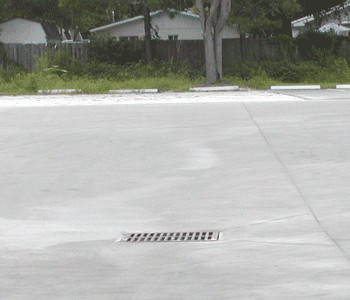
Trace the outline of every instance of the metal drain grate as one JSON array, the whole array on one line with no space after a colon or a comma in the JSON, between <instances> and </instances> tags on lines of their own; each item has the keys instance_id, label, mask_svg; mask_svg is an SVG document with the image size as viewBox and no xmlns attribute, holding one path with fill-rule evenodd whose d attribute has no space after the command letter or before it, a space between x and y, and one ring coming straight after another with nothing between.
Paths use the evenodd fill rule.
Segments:
<instances>
[{"instance_id":1,"label":"metal drain grate","mask_svg":"<svg viewBox=\"0 0 350 300\"><path fill-rule=\"evenodd\" d=\"M200 241L214 241L219 239L219 235L220 231L197 231L193 232L161 232L155 233L157 232L147 233L126 233L121 240L121 242L177 242Z\"/></svg>"}]
</instances>

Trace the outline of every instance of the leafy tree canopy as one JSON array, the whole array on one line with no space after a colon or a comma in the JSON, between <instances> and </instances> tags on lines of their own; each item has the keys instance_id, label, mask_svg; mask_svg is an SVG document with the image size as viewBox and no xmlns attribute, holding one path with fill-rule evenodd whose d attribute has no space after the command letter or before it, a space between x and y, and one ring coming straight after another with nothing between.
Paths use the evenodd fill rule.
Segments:
<instances>
[{"instance_id":1,"label":"leafy tree canopy","mask_svg":"<svg viewBox=\"0 0 350 300\"><path fill-rule=\"evenodd\" d=\"M297 13L301 11L301 5L295 0L234 0L230 21L231 23L238 24L240 31L249 34L263 36L269 36L278 33L288 33L283 31L288 31L288 28L284 30L284 27L290 27L290 21Z\"/></svg>"},{"instance_id":2,"label":"leafy tree canopy","mask_svg":"<svg viewBox=\"0 0 350 300\"><path fill-rule=\"evenodd\" d=\"M117 17L120 11L124 12L125 10L116 1L108 0L0 0L0 21L5 21L16 17L20 17L28 19L46 21L54 23L59 26L66 29L73 29L77 28L82 32L86 32L93 27L103 25L112 22L112 11L116 11Z\"/></svg>"},{"instance_id":3,"label":"leafy tree canopy","mask_svg":"<svg viewBox=\"0 0 350 300\"><path fill-rule=\"evenodd\" d=\"M30 19L40 19L42 20L53 19L57 10L57 4L58 4L57 0L0 0L0 17L1 21L5 21L16 17L20 17Z\"/></svg>"},{"instance_id":4,"label":"leafy tree canopy","mask_svg":"<svg viewBox=\"0 0 350 300\"><path fill-rule=\"evenodd\" d=\"M305 16L317 13L321 13L322 11L326 11L333 7L337 6L341 5L340 6L344 5L347 1L345 0L320 0L316 1L312 0L298 0L298 2L301 6L302 8L301 15Z\"/></svg>"},{"instance_id":5,"label":"leafy tree canopy","mask_svg":"<svg viewBox=\"0 0 350 300\"><path fill-rule=\"evenodd\" d=\"M345 0L321 0L317 1L311 0L235 0L233 3L233 7L230 19L231 24L232 23L238 24L241 31L249 34L261 36L268 36L278 34L291 34L291 20L312 14L317 20L322 19L327 12L335 7L342 8L347 1Z\"/></svg>"}]
</instances>

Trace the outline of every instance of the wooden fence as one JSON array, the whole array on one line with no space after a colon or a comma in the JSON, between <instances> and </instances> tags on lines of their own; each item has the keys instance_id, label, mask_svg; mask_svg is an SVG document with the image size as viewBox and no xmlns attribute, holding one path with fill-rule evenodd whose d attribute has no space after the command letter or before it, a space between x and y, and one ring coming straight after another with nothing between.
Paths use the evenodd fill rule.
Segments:
<instances>
[{"instance_id":1,"label":"wooden fence","mask_svg":"<svg viewBox=\"0 0 350 300\"><path fill-rule=\"evenodd\" d=\"M223 65L229 65L236 61L250 61L259 62L263 60L274 61L278 61L280 58L280 54L278 46L270 43L266 40L249 38L250 39L223 39ZM156 51L155 55L162 60L178 62L185 61L197 69L203 67L205 63L204 41L200 40L187 40L182 41L156 41Z\"/></svg>"},{"instance_id":2,"label":"wooden fence","mask_svg":"<svg viewBox=\"0 0 350 300\"><path fill-rule=\"evenodd\" d=\"M39 57L46 51L55 51L58 49L66 49L72 58L81 60L88 61L88 51L89 44L85 43L77 43L75 44L2 44L2 51L6 53L6 57L20 64L28 71L32 70L35 64L35 60ZM229 65L233 62L242 60L258 62L264 60L275 61L279 59L278 48L276 45L269 44L266 40L249 38L250 39L223 39L223 65ZM153 41L154 56L163 61L186 62L196 69L202 68L205 64L204 42L201 40L161 41ZM143 43L135 42L135 47L141 49Z\"/></svg>"},{"instance_id":3,"label":"wooden fence","mask_svg":"<svg viewBox=\"0 0 350 300\"><path fill-rule=\"evenodd\" d=\"M3 44L0 50L4 53L6 58L2 55L2 64L6 69L6 59L12 60L16 62L24 67L26 71L32 71L35 65L35 61L42 56L45 51L51 52L51 53L56 51L59 49L63 49L67 51L72 58L81 60L86 61L88 60L88 44L84 43L80 43L68 44L63 43L61 44Z\"/></svg>"},{"instance_id":4,"label":"wooden fence","mask_svg":"<svg viewBox=\"0 0 350 300\"><path fill-rule=\"evenodd\" d=\"M181 62L185 62L189 64L195 68L195 69L199 69L204 66L205 61L204 44L203 40L194 40L172 41L155 41L155 56L159 59L165 61Z\"/></svg>"}]
</instances>

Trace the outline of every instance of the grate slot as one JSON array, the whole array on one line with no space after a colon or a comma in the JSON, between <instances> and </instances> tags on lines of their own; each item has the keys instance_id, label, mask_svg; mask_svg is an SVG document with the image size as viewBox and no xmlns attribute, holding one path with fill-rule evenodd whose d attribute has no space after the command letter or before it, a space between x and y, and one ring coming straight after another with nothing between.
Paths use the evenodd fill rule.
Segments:
<instances>
[{"instance_id":1,"label":"grate slot","mask_svg":"<svg viewBox=\"0 0 350 300\"><path fill-rule=\"evenodd\" d=\"M168 232L134 233L125 233L122 238L120 242L177 242L198 241L215 241L219 239L220 231L199 231L195 232L191 231L192 232Z\"/></svg>"}]
</instances>

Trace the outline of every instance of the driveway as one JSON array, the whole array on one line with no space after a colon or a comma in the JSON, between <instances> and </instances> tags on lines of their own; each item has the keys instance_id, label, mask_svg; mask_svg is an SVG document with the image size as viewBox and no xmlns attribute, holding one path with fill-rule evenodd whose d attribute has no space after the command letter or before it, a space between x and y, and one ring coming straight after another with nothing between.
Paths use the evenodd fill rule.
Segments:
<instances>
[{"instance_id":1,"label":"driveway","mask_svg":"<svg viewBox=\"0 0 350 300\"><path fill-rule=\"evenodd\" d=\"M350 290L350 153L349 149L350 107L346 99L321 99L305 100L308 96L262 92L230 92L226 93L171 93L151 95L18 96L0 98L0 298L4 300L52 299L143 299L250 299L348 299ZM186 233L198 231L221 231L217 241L170 242L121 242L124 233Z\"/></svg>"},{"instance_id":2,"label":"driveway","mask_svg":"<svg viewBox=\"0 0 350 300\"><path fill-rule=\"evenodd\" d=\"M348 89L323 89L319 90L272 90L268 91L276 95L287 96L287 95L300 98L300 99L312 101L349 101L350 99L350 90Z\"/></svg>"}]
</instances>

